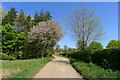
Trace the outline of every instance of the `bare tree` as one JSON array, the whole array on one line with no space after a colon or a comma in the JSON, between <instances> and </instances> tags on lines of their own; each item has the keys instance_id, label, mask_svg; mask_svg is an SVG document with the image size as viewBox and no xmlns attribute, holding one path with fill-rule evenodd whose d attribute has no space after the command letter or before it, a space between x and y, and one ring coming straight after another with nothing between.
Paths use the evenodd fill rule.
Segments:
<instances>
[{"instance_id":1,"label":"bare tree","mask_svg":"<svg viewBox=\"0 0 120 80\"><path fill-rule=\"evenodd\" d=\"M61 49L59 44L58 44L54 47L56 47L56 51L59 51Z\"/></svg>"},{"instance_id":2,"label":"bare tree","mask_svg":"<svg viewBox=\"0 0 120 80\"><path fill-rule=\"evenodd\" d=\"M64 45L64 50L68 50L68 46L66 45Z\"/></svg>"},{"instance_id":3,"label":"bare tree","mask_svg":"<svg viewBox=\"0 0 120 80\"><path fill-rule=\"evenodd\" d=\"M85 49L89 44L90 43L94 41L103 39L103 33L104 35L103 29L103 25L102 27L100 19L97 17L96 18L95 11L91 10L87 8L74 8L73 10L73 14L68 16L67 21L68 25L71 26L75 39L75 41L76 39L79 44L80 42L80 46L82 50L86 50Z\"/></svg>"}]
</instances>

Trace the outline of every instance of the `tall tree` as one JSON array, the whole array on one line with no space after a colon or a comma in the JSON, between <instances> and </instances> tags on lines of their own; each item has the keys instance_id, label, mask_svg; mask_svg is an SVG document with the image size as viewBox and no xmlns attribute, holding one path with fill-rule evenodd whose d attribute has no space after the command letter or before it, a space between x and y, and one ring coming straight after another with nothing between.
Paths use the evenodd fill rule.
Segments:
<instances>
[{"instance_id":1,"label":"tall tree","mask_svg":"<svg viewBox=\"0 0 120 80\"><path fill-rule=\"evenodd\" d=\"M21 8L21 11L17 17L16 20L15 25L18 27L22 27L22 28L26 27L26 23L25 25L26 19L26 15L25 15L23 10Z\"/></svg>"},{"instance_id":2,"label":"tall tree","mask_svg":"<svg viewBox=\"0 0 120 80\"><path fill-rule=\"evenodd\" d=\"M18 58L22 55L18 53L19 51L23 51L23 46L24 48L25 41L27 38L26 34L23 32L18 33L15 28L14 28L9 24L4 25L6 26L2 26L2 47L3 45L2 49L3 53L4 53L8 55L13 55L17 58Z\"/></svg>"},{"instance_id":3,"label":"tall tree","mask_svg":"<svg viewBox=\"0 0 120 80\"><path fill-rule=\"evenodd\" d=\"M49 11L46 11L45 15L47 18L47 19L51 20L52 17Z\"/></svg>"},{"instance_id":4,"label":"tall tree","mask_svg":"<svg viewBox=\"0 0 120 80\"><path fill-rule=\"evenodd\" d=\"M40 12L40 16L45 16L45 15L43 8Z\"/></svg>"},{"instance_id":5,"label":"tall tree","mask_svg":"<svg viewBox=\"0 0 120 80\"><path fill-rule=\"evenodd\" d=\"M100 22L101 22L98 17L95 16L95 11L91 10L87 8L74 8L73 14L68 16L67 24L68 22L69 26L73 27L72 28L72 30L76 40L77 40L77 42L79 41L83 44L80 46L82 50L85 50L89 43L91 43L93 41L99 40L103 39L104 35L103 37L104 32L103 31L103 27L102 27Z\"/></svg>"},{"instance_id":6,"label":"tall tree","mask_svg":"<svg viewBox=\"0 0 120 80\"><path fill-rule=\"evenodd\" d=\"M38 12L35 13L34 20L33 19L34 25L36 25L40 22L44 21L51 20L52 17L49 11L44 12L43 8L40 12L40 15L38 15Z\"/></svg>"},{"instance_id":7,"label":"tall tree","mask_svg":"<svg viewBox=\"0 0 120 80\"><path fill-rule=\"evenodd\" d=\"M25 25L26 23L26 28L29 29L33 26L32 22L31 17L30 15L27 15Z\"/></svg>"},{"instance_id":8,"label":"tall tree","mask_svg":"<svg viewBox=\"0 0 120 80\"><path fill-rule=\"evenodd\" d=\"M39 18L38 13L36 10L34 17L34 20L33 21L34 25L37 25L39 21L38 20L38 16Z\"/></svg>"},{"instance_id":9,"label":"tall tree","mask_svg":"<svg viewBox=\"0 0 120 80\"><path fill-rule=\"evenodd\" d=\"M14 25L14 21L15 21L17 14L16 16L17 10L16 12L15 8L10 8L10 12L9 10L8 13L2 20L2 25L4 25L10 23L12 25Z\"/></svg>"},{"instance_id":10,"label":"tall tree","mask_svg":"<svg viewBox=\"0 0 120 80\"><path fill-rule=\"evenodd\" d=\"M36 10L34 18L37 19L38 17L38 12Z\"/></svg>"}]
</instances>

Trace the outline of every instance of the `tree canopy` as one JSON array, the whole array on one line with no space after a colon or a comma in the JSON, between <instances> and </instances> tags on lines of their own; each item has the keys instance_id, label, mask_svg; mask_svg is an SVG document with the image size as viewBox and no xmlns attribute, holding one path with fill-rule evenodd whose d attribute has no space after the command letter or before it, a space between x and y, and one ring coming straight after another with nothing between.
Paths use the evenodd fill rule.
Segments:
<instances>
[{"instance_id":1,"label":"tree canopy","mask_svg":"<svg viewBox=\"0 0 120 80\"><path fill-rule=\"evenodd\" d=\"M106 47L107 48L118 48L120 46L120 42L117 40L111 40Z\"/></svg>"},{"instance_id":2,"label":"tree canopy","mask_svg":"<svg viewBox=\"0 0 120 80\"><path fill-rule=\"evenodd\" d=\"M90 44L88 48L92 49L93 51L102 50L103 48L102 44L99 42L94 41L91 43Z\"/></svg>"},{"instance_id":3,"label":"tree canopy","mask_svg":"<svg viewBox=\"0 0 120 80\"><path fill-rule=\"evenodd\" d=\"M84 8L74 8L73 10L73 14L68 16L67 21L68 25L71 26L74 36L75 40L79 43L79 40L82 45L80 45L81 49L80 47L81 50L85 50L85 49L91 42L96 41L103 39L104 35L103 28L101 25L101 22L99 18L97 16L96 18L95 11L88 9L90 8L86 8L82 7Z\"/></svg>"},{"instance_id":4,"label":"tree canopy","mask_svg":"<svg viewBox=\"0 0 120 80\"><path fill-rule=\"evenodd\" d=\"M16 12L17 13L18 12L14 9L16 8L10 8L10 12L9 10L6 16L5 14L5 16L2 20L2 25L8 24L8 23L12 25L14 25L15 20L17 16Z\"/></svg>"},{"instance_id":5,"label":"tree canopy","mask_svg":"<svg viewBox=\"0 0 120 80\"><path fill-rule=\"evenodd\" d=\"M50 50L52 47L53 49L53 47L57 42L58 41L61 39L62 35L61 29L58 22L57 21L53 21L49 20L45 22L41 22L37 24L39 25L33 26L34 27L30 29L29 37L29 41L33 43L34 43L35 47L38 47L34 49L36 49L36 52L38 52L37 57L41 57L42 55L42 57L46 55L47 52L46 51Z\"/></svg>"}]
</instances>

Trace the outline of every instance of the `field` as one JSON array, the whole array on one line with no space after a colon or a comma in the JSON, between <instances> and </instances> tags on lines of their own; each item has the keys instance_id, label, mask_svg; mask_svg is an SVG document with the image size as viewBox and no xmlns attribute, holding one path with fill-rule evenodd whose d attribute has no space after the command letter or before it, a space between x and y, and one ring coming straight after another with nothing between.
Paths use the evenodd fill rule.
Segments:
<instances>
[{"instance_id":1,"label":"field","mask_svg":"<svg viewBox=\"0 0 120 80\"><path fill-rule=\"evenodd\" d=\"M48 57L46 58L34 59L20 60L10 60L12 61L8 60L1 60L2 62L2 67L0 64L0 68L2 69L2 71L3 78L7 77L10 78L32 78L44 65L45 67L45 64L49 62L52 58L53 57Z\"/></svg>"}]
</instances>

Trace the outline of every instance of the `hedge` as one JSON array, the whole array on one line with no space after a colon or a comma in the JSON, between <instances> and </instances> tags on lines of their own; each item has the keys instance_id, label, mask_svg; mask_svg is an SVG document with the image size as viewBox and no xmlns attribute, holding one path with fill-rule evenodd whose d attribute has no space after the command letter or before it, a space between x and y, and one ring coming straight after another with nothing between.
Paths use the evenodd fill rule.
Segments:
<instances>
[{"instance_id":1,"label":"hedge","mask_svg":"<svg viewBox=\"0 0 120 80\"><path fill-rule=\"evenodd\" d=\"M116 70L120 70L120 49L114 48L116 49L107 49L99 50L95 52L93 52L90 50L81 51L77 52L66 52L62 54L62 55L66 56L70 58L72 58L83 61L88 63L91 62L92 62L100 66L106 68L104 69L109 69L110 68Z\"/></svg>"}]
</instances>

